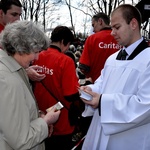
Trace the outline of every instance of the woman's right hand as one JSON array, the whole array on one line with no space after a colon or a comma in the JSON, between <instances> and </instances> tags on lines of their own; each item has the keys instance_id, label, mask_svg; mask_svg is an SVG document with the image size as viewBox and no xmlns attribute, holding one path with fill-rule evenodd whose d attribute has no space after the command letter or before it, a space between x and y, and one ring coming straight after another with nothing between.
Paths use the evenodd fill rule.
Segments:
<instances>
[{"instance_id":1,"label":"woman's right hand","mask_svg":"<svg viewBox=\"0 0 150 150\"><path fill-rule=\"evenodd\" d=\"M50 125L56 122L58 119L61 111L56 109L54 106L48 113L47 111L47 113L43 118L46 122L49 126Z\"/></svg>"}]
</instances>

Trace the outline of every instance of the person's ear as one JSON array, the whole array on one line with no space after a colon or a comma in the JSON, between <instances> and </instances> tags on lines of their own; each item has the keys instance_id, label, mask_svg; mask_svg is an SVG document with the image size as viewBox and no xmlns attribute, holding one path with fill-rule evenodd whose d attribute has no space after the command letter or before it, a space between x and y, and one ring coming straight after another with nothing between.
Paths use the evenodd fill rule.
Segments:
<instances>
[{"instance_id":1,"label":"person's ear","mask_svg":"<svg viewBox=\"0 0 150 150\"><path fill-rule=\"evenodd\" d=\"M0 18L3 18L4 17L4 13L2 9L0 9Z\"/></svg>"},{"instance_id":2,"label":"person's ear","mask_svg":"<svg viewBox=\"0 0 150 150\"><path fill-rule=\"evenodd\" d=\"M0 18L2 18L3 14L3 12L1 8L0 10Z\"/></svg>"},{"instance_id":3,"label":"person's ear","mask_svg":"<svg viewBox=\"0 0 150 150\"><path fill-rule=\"evenodd\" d=\"M137 20L134 18L133 18L130 23L131 26L134 31L136 28L137 28L138 24Z\"/></svg>"},{"instance_id":4,"label":"person's ear","mask_svg":"<svg viewBox=\"0 0 150 150\"><path fill-rule=\"evenodd\" d=\"M103 22L103 21L100 17L98 20L98 21L101 26Z\"/></svg>"},{"instance_id":5,"label":"person's ear","mask_svg":"<svg viewBox=\"0 0 150 150\"><path fill-rule=\"evenodd\" d=\"M63 39L61 42L65 47L68 43L67 41Z\"/></svg>"},{"instance_id":6,"label":"person's ear","mask_svg":"<svg viewBox=\"0 0 150 150\"><path fill-rule=\"evenodd\" d=\"M64 40L62 39L60 43L64 45Z\"/></svg>"}]
</instances>

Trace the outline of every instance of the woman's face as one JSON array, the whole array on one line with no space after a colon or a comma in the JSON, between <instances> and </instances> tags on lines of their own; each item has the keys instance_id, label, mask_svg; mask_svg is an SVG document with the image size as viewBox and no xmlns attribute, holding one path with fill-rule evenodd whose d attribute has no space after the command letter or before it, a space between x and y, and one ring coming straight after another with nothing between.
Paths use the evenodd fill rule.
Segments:
<instances>
[{"instance_id":1,"label":"woman's face","mask_svg":"<svg viewBox=\"0 0 150 150\"><path fill-rule=\"evenodd\" d=\"M39 55L39 51L37 52L33 52L29 54L23 54L21 55L17 53L14 55L14 59L25 69L29 67L30 65L31 64L32 64L34 60L37 60Z\"/></svg>"}]
</instances>

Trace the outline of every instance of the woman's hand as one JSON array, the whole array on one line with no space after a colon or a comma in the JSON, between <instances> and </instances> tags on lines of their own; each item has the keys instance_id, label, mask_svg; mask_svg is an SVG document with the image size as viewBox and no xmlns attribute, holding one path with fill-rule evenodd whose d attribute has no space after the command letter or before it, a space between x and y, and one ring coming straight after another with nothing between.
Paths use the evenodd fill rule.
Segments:
<instances>
[{"instance_id":1,"label":"woman's hand","mask_svg":"<svg viewBox=\"0 0 150 150\"><path fill-rule=\"evenodd\" d=\"M56 113L55 114L56 110L55 108L51 108L53 109L51 110L46 114L42 111L39 111L39 117L43 118L46 122L48 126L49 131L48 136L49 137L52 135L53 131L53 127L54 127L52 123L55 123L57 121L59 117L60 111Z\"/></svg>"},{"instance_id":2,"label":"woman's hand","mask_svg":"<svg viewBox=\"0 0 150 150\"><path fill-rule=\"evenodd\" d=\"M61 111L56 109L54 106L48 113L47 111L47 113L43 118L48 125L48 126L56 122L58 119Z\"/></svg>"},{"instance_id":3,"label":"woman's hand","mask_svg":"<svg viewBox=\"0 0 150 150\"><path fill-rule=\"evenodd\" d=\"M28 77L33 81L39 81L43 80L46 76L45 74L40 74L36 71L41 69L41 67L37 65L33 65L33 66L28 67L26 70Z\"/></svg>"},{"instance_id":4,"label":"woman's hand","mask_svg":"<svg viewBox=\"0 0 150 150\"><path fill-rule=\"evenodd\" d=\"M52 124L48 126L49 130L48 138L49 137L51 136L53 132L53 128L54 126Z\"/></svg>"}]
</instances>

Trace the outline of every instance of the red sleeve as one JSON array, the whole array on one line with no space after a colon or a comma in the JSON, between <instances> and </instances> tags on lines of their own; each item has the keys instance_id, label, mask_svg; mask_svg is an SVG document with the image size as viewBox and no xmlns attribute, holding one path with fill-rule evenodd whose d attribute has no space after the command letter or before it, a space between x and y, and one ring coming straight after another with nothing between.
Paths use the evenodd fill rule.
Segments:
<instances>
[{"instance_id":1,"label":"red sleeve","mask_svg":"<svg viewBox=\"0 0 150 150\"><path fill-rule=\"evenodd\" d=\"M63 95L66 96L74 94L78 92L77 87L78 86L79 86L78 82L78 78L77 78L75 66L73 60L70 58L69 58L65 61L65 65L64 68L65 66L64 72L62 76L62 81L61 79L62 83Z\"/></svg>"}]
</instances>

